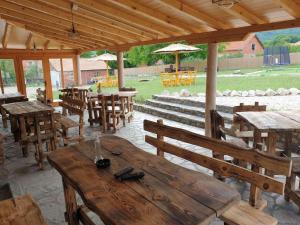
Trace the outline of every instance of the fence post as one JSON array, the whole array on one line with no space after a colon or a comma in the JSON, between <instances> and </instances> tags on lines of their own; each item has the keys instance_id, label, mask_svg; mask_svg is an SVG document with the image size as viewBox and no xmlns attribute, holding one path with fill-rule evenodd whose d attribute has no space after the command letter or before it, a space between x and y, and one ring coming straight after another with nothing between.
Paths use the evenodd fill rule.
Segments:
<instances>
[{"instance_id":1,"label":"fence post","mask_svg":"<svg viewBox=\"0 0 300 225\"><path fill-rule=\"evenodd\" d=\"M165 157L164 156L164 152L158 148L157 149L157 156ZM160 135L157 134L157 139L160 141L164 141L164 136ZM159 125L163 125L163 120L162 119L158 119L157 122Z\"/></svg>"}]
</instances>

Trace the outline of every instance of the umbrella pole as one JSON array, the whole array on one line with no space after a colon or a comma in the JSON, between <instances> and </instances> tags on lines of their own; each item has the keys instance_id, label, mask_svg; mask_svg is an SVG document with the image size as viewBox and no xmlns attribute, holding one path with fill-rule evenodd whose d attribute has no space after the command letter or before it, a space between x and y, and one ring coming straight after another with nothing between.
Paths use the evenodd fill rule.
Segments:
<instances>
[{"instance_id":1,"label":"umbrella pole","mask_svg":"<svg viewBox=\"0 0 300 225\"><path fill-rule=\"evenodd\" d=\"M110 77L109 76L108 63L108 61L105 61L106 65L106 78Z\"/></svg>"},{"instance_id":2,"label":"umbrella pole","mask_svg":"<svg viewBox=\"0 0 300 225\"><path fill-rule=\"evenodd\" d=\"M176 66L175 64L176 70L176 85L179 85L180 81L179 83L179 76L178 71L179 67L178 63L179 65L179 54L180 53L176 52Z\"/></svg>"}]
</instances>

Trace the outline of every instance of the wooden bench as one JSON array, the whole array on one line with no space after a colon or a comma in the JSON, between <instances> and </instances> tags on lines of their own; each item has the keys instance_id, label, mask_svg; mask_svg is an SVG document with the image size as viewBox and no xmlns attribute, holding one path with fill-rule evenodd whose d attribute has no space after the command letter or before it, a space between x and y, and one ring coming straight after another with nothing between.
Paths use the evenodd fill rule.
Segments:
<instances>
[{"instance_id":1,"label":"wooden bench","mask_svg":"<svg viewBox=\"0 0 300 225\"><path fill-rule=\"evenodd\" d=\"M156 134L156 138L146 135L145 138L146 142L156 147L158 156L164 157L164 152L172 154L207 168L227 178L233 178L247 182L253 185L250 189L257 191L260 189L264 191L280 194L284 193L285 184L271 177L259 173L260 169L264 168L274 172L274 174L290 176L291 170L291 160L284 158L275 156L271 156L257 150L250 150L223 141L196 134L182 129L164 125L162 121L155 122L144 120L144 130ZM272 225L277 224L277 220L271 216L251 206L253 202L251 198L249 200L250 204L246 202L241 202L239 206L235 206L227 210L221 217L227 224L250 225ZM193 152L179 146L170 143L164 140L164 137L170 138L204 148L223 155L226 155L246 161L256 170L250 170L227 162L222 160Z\"/></svg>"},{"instance_id":2,"label":"wooden bench","mask_svg":"<svg viewBox=\"0 0 300 225\"><path fill-rule=\"evenodd\" d=\"M84 113L85 107L86 105L84 101L78 99L74 99L71 97L63 96L62 98L62 102L59 103L63 110L63 114L59 116L56 117L58 131L62 134L63 141L64 145L68 144L70 142L76 141L80 141L84 139ZM68 135L68 130L75 127L79 127L78 135L70 137ZM78 116L78 122L68 117L67 116L67 112L72 115L74 115Z\"/></svg>"},{"instance_id":3,"label":"wooden bench","mask_svg":"<svg viewBox=\"0 0 300 225\"><path fill-rule=\"evenodd\" d=\"M299 214L300 212L300 184L297 185L296 182L296 177L300 178L300 158L299 156L297 157L293 157L292 160L293 163L291 175L287 180L285 198L287 201L291 200L297 205L299 209Z\"/></svg>"},{"instance_id":4,"label":"wooden bench","mask_svg":"<svg viewBox=\"0 0 300 225\"><path fill-rule=\"evenodd\" d=\"M40 209L36 203L29 194L24 196L22 196L5 200L4 201L0 201L0 224L3 225L46 225L45 219L44 219Z\"/></svg>"},{"instance_id":5,"label":"wooden bench","mask_svg":"<svg viewBox=\"0 0 300 225\"><path fill-rule=\"evenodd\" d=\"M36 89L36 99L42 103L47 104L45 105L50 105L52 103L51 99L48 99L47 97L46 90L41 90L43 89L40 88Z\"/></svg>"}]
</instances>

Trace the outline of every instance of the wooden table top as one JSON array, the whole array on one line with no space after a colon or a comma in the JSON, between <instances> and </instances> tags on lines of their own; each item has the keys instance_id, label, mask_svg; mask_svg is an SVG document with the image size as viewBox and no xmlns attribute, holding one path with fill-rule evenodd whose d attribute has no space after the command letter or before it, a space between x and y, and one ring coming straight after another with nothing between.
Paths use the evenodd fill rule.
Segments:
<instances>
[{"instance_id":1,"label":"wooden table top","mask_svg":"<svg viewBox=\"0 0 300 225\"><path fill-rule=\"evenodd\" d=\"M26 101L22 102L16 102L7 104L3 104L2 107L8 114L16 116L21 115L25 115L37 113L47 111L53 111L54 109L50 106L44 104L38 101Z\"/></svg>"},{"instance_id":2,"label":"wooden table top","mask_svg":"<svg viewBox=\"0 0 300 225\"><path fill-rule=\"evenodd\" d=\"M241 112L235 113L256 128L262 132L292 132L299 131L300 129L300 111L275 111L273 112L269 111L267 111L262 112Z\"/></svg>"},{"instance_id":3,"label":"wooden table top","mask_svg":"<svg viewBox=\"0 0 300 225\"><path fill-rule=\"evenodd\" d=\"M61 149L48 155L48 160L53 167L62 175L81 196L86 206L100 216L105 224L131 225L168 224L176 225L179 224L187 224L191 225L208 224L217 216L221 215L224 211L233 205L238 203L240 199L240 194L228 185L208 175L181 167L162 158L148 153L136 147L128 141L119 137L110 135L101 138L101 148L100 152L103 157L111 159L111 164L110 168L99 170L95 167L93 160L95 156L95 151L93 141L88 141ZM145 177L140 181L129 181L121 182L115 179L113 175L116 172L128 166L133 166L136 170L145 172ZM120 151L121 155L117 156L110 154L115 151Z\"/></svg>"},{"instance_id":4,"label":"wooden table top","mask_svg":"<svg viewBox=\"0 0 300 225\"><path fill-rule=\"evenodd\" d=\"M121 97L131 97L136 95L137 93L137 91L121 91L119 92L108 93L104 93L98 94L99 93L90 92L86 95L89 97L97 97L99 95L110 96L114 94L115 95L119 95Z\"/></svg>"},{"instance_id":5,"label":"wooden table top","mask_svg":"<svg viewBox=\"0 0 300 225\"><path fill-rule=\"evenodd\" d=\"M4 94L0 94L0 100L13 99L17 99L24 98L26 97L18 92L15 93L10 93Z\"/></svg>"}]
</instances>

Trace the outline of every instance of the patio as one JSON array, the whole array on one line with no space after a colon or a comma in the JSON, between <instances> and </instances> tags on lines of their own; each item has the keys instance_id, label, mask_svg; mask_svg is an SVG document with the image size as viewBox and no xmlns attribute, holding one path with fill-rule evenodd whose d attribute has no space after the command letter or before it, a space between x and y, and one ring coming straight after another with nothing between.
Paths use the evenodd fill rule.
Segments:
<instances>
[{"instance_id":1,"label":"patio","mask_svg":"<svg viewBox=\"0 0 300 225\"><path fill-rule=\"evenodd\" d=\"M62 187L61 178L55 169L51 168L48 163L43 171L39 170L33 157L26 158L22 157L21 151L19 145L13 141L13 138L8 131L10 129L6 129L6 133L8 138L5 144L5 149L7 149L5 166L1 166L1 182L9 182L15 196L22 195L30 192L39 205L45 218L46 218L48 225L60 225L67 224L64 220L63 213L65 210L64 196ZM269 214L275 216L279 221L278 225L298 225L300 218L297 206L293 203L287 203L282 196L274 194L264 193L263 198L268 201L268 206L266 210ZM125 138L133 143L140 148L152 154L156 154L156 149L148 144L144 140L145 132L142 126L144 118L155 121L159 118L142 113L136 112L133 121L125 128L119 130L115 135ZM211 174L211 171L195 164L171 155L166 155L166 158L172 162L191 169ZM241 194L243 199L247 200L249 196L249 186L242 182L230 181L230 185L238 189ZM166 120L164 121L166 124L190 130L194 132L200 132L197 128ZM86 137L92 137L94 133L99 132L99 127L92 127L86 126ZM193 151L210 155L208 150L190 145L188 148ZM223 224L223 221L216 220L212 224L216 225ZM29 154L33 154L32 149ZM93 218L96 219L95 215Z\"/></svg>"},{"instance_id":2,"label":"patio","mask_svg":"<svg viewBox=\"0 0 300 225\"><path fill-rule=\"evenodd\" d=\"M298 0L261 1L219 0L205 1L187 0L137 1L53 0L23 1L0 0L0 26L1 40L0 59L9 60L15 72L13 83L19 93L8 94L0 71L2 127L7 127L0 136L5 141L0 160L4 151L5 161L0 170L1 183L9 183L15 196L31 194L33 199L27 196L27 206L22 205L23 197L10 198L0 203L3 223L43 224L43 216L50 225L62 225L67 221L69 225L94 224L89 217L97 220L101 218L105 224L132 225L149 224L206 224L273 225L278 224L299 225L299 194L295 189L300 173L300 157L294 157L291 146L293 133L300 131L299 111L266 112L266 106L260 104L235 106L232 126L229 130L221 113L216 111L216 101L218 58L218 43L244 40L251 32L300 27L300 5ZM208 44L207 53L205 108L204 130L153 117L137 112L133 115L136 89L125 86L123 53L136 46L169 42L186 42L190 44ZM108 86L118 86L119 91L115 93L101 93L101 82L95 94L81 87L80 54L92 50L109 50L117 64L117 74ZM52 77L50 69L52 60L59 61L61 72ZM36 89L37 101L27 101L33 85ZM72 62L72 72L67 75L63 67L66 60ZM278 149L279 133L285 136L284 149ZM54 93L59 86L61 93L59 102L54 100ZM286 202L284 198L291 198L297 205ZM112 79L107 69L107 80ZM57 106L63 107L58 111L54 111ZM103 135L112 131L115 135Z\"/></svg>"}]
</instances>

